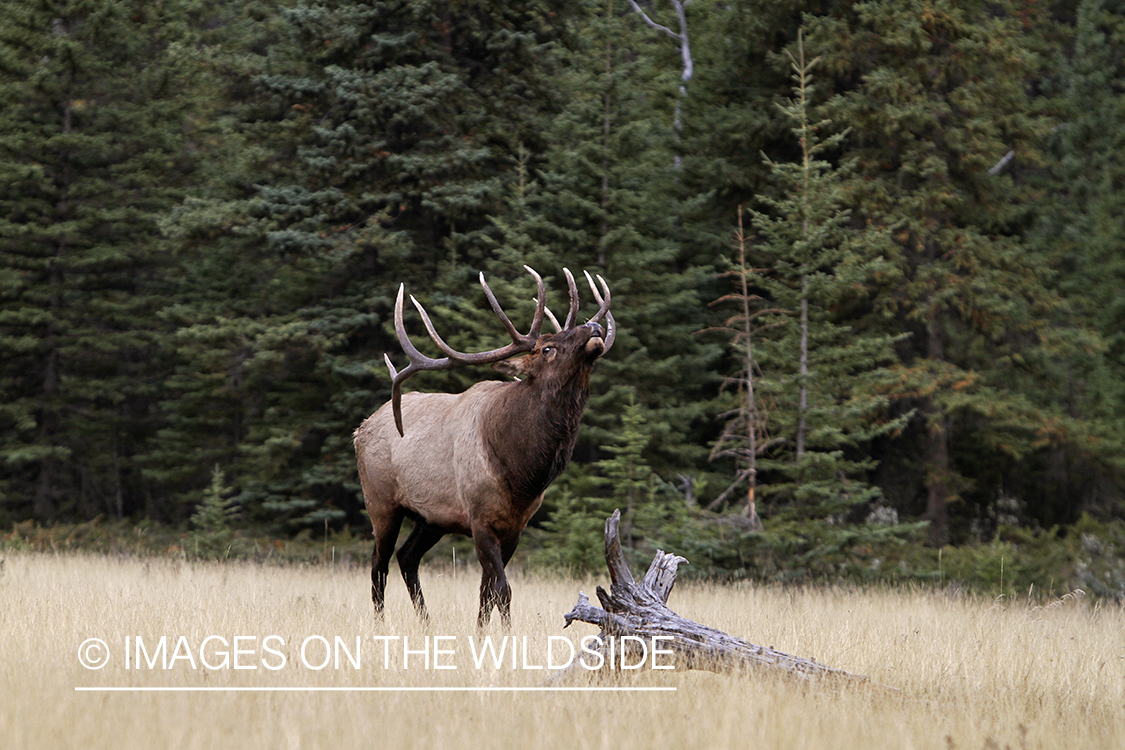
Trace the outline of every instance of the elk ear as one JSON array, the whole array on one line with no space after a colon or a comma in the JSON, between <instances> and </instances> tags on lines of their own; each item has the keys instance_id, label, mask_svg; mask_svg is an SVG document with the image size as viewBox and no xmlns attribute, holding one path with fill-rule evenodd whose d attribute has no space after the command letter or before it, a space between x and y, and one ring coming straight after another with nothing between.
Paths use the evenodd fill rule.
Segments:
<instances>
[{"instance_id":1,"label":"elk ear","mask_svg":"<svg viewBox=\"0 0 1125 750\"><path fill-rule=\"evenodd\" d=\"M492 368L500 372L510 376L520 378L524 377L528 374L525 366L527 355L499 361L492 364Z\"/></svg>"}]
</instances>

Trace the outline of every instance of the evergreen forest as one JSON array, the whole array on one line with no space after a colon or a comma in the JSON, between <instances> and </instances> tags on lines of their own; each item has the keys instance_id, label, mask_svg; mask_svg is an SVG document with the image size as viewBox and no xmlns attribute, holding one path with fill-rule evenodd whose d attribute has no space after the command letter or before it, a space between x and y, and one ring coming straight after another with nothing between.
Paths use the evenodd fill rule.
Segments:
<instances>
[{"instance_id":1,"label":"evergreen forest","mask_svg":"<svg viewBox=\"0 0 1125 750\"><path fill-rule=\"evenodd\" d=\"M481 271L518 328L531 319L535 292L524 264L544 274L551 308L566 309L565 269L601 274L611 287L618 342L594 370L591 396L571 464L548 491L519 551L532 564L599 570L603 519L619 507L630 554L645 560L657 546L687 556L696 575L763 580L994 582L1125 598L1125 0L374 0L0 0L0 538L13 545L45 530L111 525L124 538L159 529L215 555L260 548L260 540L370 538L352 450L352 431L391 396L384 353L404 364L392 317L399 284L419 299L453 348L480 352L508 341L477 281ZM501 374L484 366L419 374L409 389L455 392ZM437 352L410 306L405 324L420 349ZM583 286L583 316L597 309Z\"/></svg>"}]
</instances>

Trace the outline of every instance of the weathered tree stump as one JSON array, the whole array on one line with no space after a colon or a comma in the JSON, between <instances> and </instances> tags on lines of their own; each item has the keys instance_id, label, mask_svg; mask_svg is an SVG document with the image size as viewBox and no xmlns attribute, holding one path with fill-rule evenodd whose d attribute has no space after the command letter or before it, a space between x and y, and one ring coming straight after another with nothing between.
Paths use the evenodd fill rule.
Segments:
<instances>
[{"instance_id":1,"label":"weathered tree stump","mask_svg":"<svg viewBox=\"0 0 1125 750\"><path fill-rule=\"evenodd\" d=\"M794 656L766 647L753 644L713 628L682 618L665 604L675 584L677 566L687 562L685 558L658 550L642 581L636 582L626 564L619 538L620 511L615 511L605 524L606 563L612 580L609 593L600 586L595 590L602 607L593 606L586 595L580 592L577 604L565 617L567 628L576 620L600 626L600 651L607 664L620 663L622 658L610 659L609 648L621 648L622 636L634 636L649 644L655 636L669 638L661 642L662 649L671 651L674 669L698 669L718 672L745 668L766 669L804 679L829 678L866 682L868 678L821 664L813 660ZM566 670L552 676L551 681L556 682L572 674L578 666L577 662Z\"/></svg>"}]
</instances>

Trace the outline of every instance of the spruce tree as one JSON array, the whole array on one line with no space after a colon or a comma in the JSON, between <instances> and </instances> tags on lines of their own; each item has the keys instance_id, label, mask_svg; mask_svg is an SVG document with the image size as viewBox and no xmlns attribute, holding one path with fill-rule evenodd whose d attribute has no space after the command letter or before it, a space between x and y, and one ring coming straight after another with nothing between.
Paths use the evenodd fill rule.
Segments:
<instances>
[{"instance_id":1,"label":"spruce tree","mask_svg":"<svg viewBox=\"0 0 1125 750\"><path fill-rule=\"evenodd\" d=\"M776 515L837 523L864 520L881 492L869 482L874 463L868 456L873 440L901 429L909 417L890 418L888 392L895 379L895 337L868 329L863 319L880 276L890 271L879 255L885 250L886 236L875 230L848 231L849 212L842 208L840 190L847 170L825 160L845 140L842 133L831 134L831 122L815 119L811 71L818 60L807 60L800 35L792 58L793 98L779 106L799 147L796 163L768 161L779 190L778 198L762 198L765 210L752 212L753 269L745 258L746 234L740 222L737 260L732 264L736 290L727 299L740 305L731 321L743 362L737 378L739 403L716 453L740 458L737 480L749 484L744 513L750 517L750 528L761 528L754 511L759 500Z\"/></svg>"},{"instance_id":2,"label":"spruce tree","mask_svg":"<svg viewBox=\"0 0 1125 750\"><path fill-rule=\"evenodd\" d=\"M187 36L182 5L115 0L110 2L4 3L0 11L0 398L0 487L7 513L46 521L106 514L118 517L145 509L146 488L136 463L156 425L152 417L163 360L157 311L166 304L166 257L159 248L158 216L172 205L194 164L185 147L184 72L170 50Z\"/></svg>"},{"instance_id":3,"label":"spruce tree","mask_svg":"<svg viewBox=\"0 0 1125 750\"><path fill-rule=\"evenodd\" d=\"M230 60L232 79L250 82L229 88L247 101L231 100L232 138L251 147L209 197L185 205L165 226L178 242L191 303L176 311L182 363L173 382L178 396L165 403L173 417L152 470L176 481L183 506L196 503L212 462L220 459L251 520L282 530L333 521L363 522L351 440L353 429L390 395L382 355L399 351L391 320L396 286L404 281L439 319L445 311L480 306L475 277L494 249L492 215L502 216L507 187L516 174L514 159L524 138L537 147L536 117L554 104L548 74L556 8L546 1L491 6L390 1L365 5L343 2L298 5L281 11L285 34L267 53ZM430 379L419 387L448 388L470 374L452 373ZM199 455L191 466L175 467L172 455Z\"/></svg>"},{"instance_id":4,"label":"spruce tree","mask_svg":"<svg viewBox=\"0 0 1125 750\"><path fill-rule=\"evenodd\" d=\"M597 269L611 285L619 334L615 348L596 370L586 424L574 456L581 463L600 459L598 447L613 441L625 403L633 393L651 438L645 458L659 475L696 474L706 470L705 435L711 431L709 395L718 379L708 374L710 365L722 355L716 346L694 335L707 324L701 293L714 276L714 259L685 240L681 217L685 205L677 193L673 132L668 126L675 90L662 63L666 40L658 38L616 3L603 1L583 3L584 15L575 20L560 82L569 105L548 123L549 144L536 177L540 191L533 204L537 223L534 238L573 268Z\"/></svg>"},{"instance_id":5,"label":"spruce tree","mask_svg":"<svg viewBox=\"0 0 1125 750\"><path fill-rule=\"evenodd\" d=\"M783 197L763 199L769 211L752 214L762 247L755 264L768 268L759 281L771 305L759 323L765 331L760 347L763 376L760 387L774 405L772 460L762 468L776 471L770 491L787 493L791 503L822 518L846 513L850 508L863 507L879 497L879 491L867 482L875 463L868 456L872 441L902 429L909 415L890 419L888 393L896 375L889 369L896 361L894 336L871 330L864 319L880 278L893 271L882 257L888 247L885 233L868 228L848 231L850 213L842 207L841 188L849 167L832 165L826 158L844 142L844 133L831 134L831 121L814 119L812 71L820 58L806 59L801 35L791 59L794 97L780 107L800 148L796 163L769 162Z\"/></svg>"},{"instance_id":6,"label":"spruce tree","mask_svg":"<svg viewBox=\"0 0 1125 750\"><path fill-rule=\"evenodd\" d=\"M758 460L768 448L769 405L760 394L761 372L757 356L757 338L762 332L758 319L769 309L763 307L764 300L757 292L760 272L748 265L746 232L743 222L743 212L740 206L738 217L738 228L734 239L737 255L730 263L731 268L723 275L734 280L735 291L716 300L714 304L733 303L735 311L717 330L729 334L731 347L737 354L739 368L736 374L725 379L724 387L734 386L730 407L723 414L725 425L712 450L711 458L729 457L735 460L735 479L707 506L708 510L715 509L732 497L739 497L736 491L745 483L745 503L735 499L733 505L742 505L741 514L746 517L749 530L762 530L761 520L757 511L758 489Z\"/></svg>"},{"instance_id":7,"label":"spruce tree","mask_svg":"<svg viewBox=\"0 0 1125 750\"><path fill-rule=\"evenodd\" d=\"M192 535L194 543L194 552L205 557L217 556L224 557L230 552L235 536L231 527L232 516L238 511L226 502L231 489L225 484L225 475L217 464L213 470L211 483L203 495L203 499L191 517Z\"/></svg>"},{"instance_id":8,"label":"spruce tree","mask_svg":"<svg viewBox=\"0 0 1125 750\"><path fill-rule=\"evenodd\" d=\"M846 156L855 160L855 172L843 189L855 224L885 230L893 242L886 257L896 270L874 304L885 316L887 333L911 335L898 349L904 365L895 391L903 407L917 410L905 440L888 453L881 470L904 477L918 465L913 486L923 492L897 489L899 509L922 513L930 522L932 545L951 540L951 525L963 540L972 504L983 506L1009 482L1020 482L1020 463L1033 455L1050 424L1059 424L1051 399L1033 400L1050 373L1042 366L1073 342L1089 342L1045 280L1045 260L1021 241L1020 224L1032 196L1016 177L1022 167L1034 164L1047 124L1029 104L1026 82L1036 66L1025 37L1025 10L1012 3L931 3L923 11L901 0L879 0L810 20L811 38L825 57L824 72L837 88L826 109L837 125L851 128Z\"/></svg>"},{"instance_id":9,"label":"spruce tree","mask_svg":"<svg viewBox=\"0 0 1125 750\"><path fill-rule=\"evenodd\" d=\"M635 564L643 564L657 547L664 546L670 524L683 520L686 510L675 489L657 475L644 459L645 446L651 439L651 433L645 429L645 416L636 401L631 398L621 419L620 428L603 448L608 456L590 467L591 471L575 472L571 480L549 490L549 513L542 523L542 530L535 538L545 548L534 554L534 560L558 567L594 571L604 565L604 522L614 510L621 510L622 543L627 557Z\"/></svg>"},{"instance_id":10,"label":"spruce tree","mask_svg":"<svg viewBox=\"0 0 1125 750\"><path fill-rule=\"evenodd\" d=\"M1084 438L1057 442L1044 451L1042 463L1056 468L1033 481L1042 489L1029 510L1046 523L1073 522L1080 511L1104 512L1121 506L1123 476L1117 459L1125 443L1125 433L1118 417L1125 402L1125 312L1120 291L1125 279L1125 258L1121 251L1123 239L1121 182L1125 104L1125 37L1120 24L1121 3L1102 0L1085 0L1058 16L1058 24L1047 28L1067 44L1043 44L1043 106L1056 120L1046 144L1044 164L1026 179L1040 194L1027 235L1028 243L1042 250L1055 272L1052 281L1076 314L1100 336L1102 345L1077 348L1051 363L1055 395L1070 423L1067 429L1087 432Z\"/></svg>"}]
</instances>

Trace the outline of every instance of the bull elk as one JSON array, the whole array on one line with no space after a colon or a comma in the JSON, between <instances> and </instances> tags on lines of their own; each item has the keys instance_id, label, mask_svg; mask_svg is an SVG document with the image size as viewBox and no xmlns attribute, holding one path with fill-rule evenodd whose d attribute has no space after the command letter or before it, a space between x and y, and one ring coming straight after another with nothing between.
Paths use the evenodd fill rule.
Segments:
<instances>
[{"instance_id":1,"label":"bull elk","mask_svg":"<svg viewBox=\"0 0 1125 750\"><path fill-rule=\"evenodd\" d=\"M418 577L420 560L446 533L471 535L482 570L478 626L485 626L495 605L505 625L510 624L510 587L504 572L525 527L541 503L544 490L568 464L589 393L590 374L595 361L609 351L616 334L609 287L599 275L600 292L588 272L586 278L600 309L586 324L578 325L579 297L573 276L564 268L569 289L570 309L562 326L546 307L544 281L533 269L525 267L537 284L536 308L528 334L521 334L507 317L481 273L480 282L489 303L513 342L500 348L480 353L458 353L440 338L424 308L410 296L432 340L446 356L436 359L423 355L410 341L403 323L404 286L399 286L394 315L397 337L410 362L401 372L384 356L393 381L391 399L355 430L355 445L360 482L373 529L372 597L377 618L382 616L389 563L403 518L411 518L414 528L397 553L400 570L415 608L424 620L426 609ZM403 382L417 372L489 363L517 380L478 382L461 394L401 392ZM540 335L545 315L556 332Z\"/></svg>"}]
</instances>

